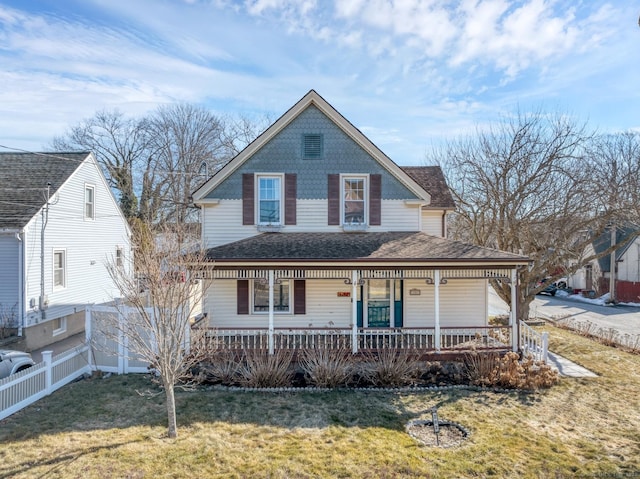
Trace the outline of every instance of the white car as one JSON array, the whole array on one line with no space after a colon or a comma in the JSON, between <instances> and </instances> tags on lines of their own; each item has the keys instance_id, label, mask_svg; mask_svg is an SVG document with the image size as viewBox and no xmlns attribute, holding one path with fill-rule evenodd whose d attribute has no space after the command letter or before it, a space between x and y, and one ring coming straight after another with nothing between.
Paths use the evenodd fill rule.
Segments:
<instances>
[{"instance_id":1,"label":"white car","mask_svg":"<svg viewBox=\"0 0 640 479\"><path fill-rule=\"evenodd\" d=\"M25 352L10 350L0 350L0 380L10 375L31 367L35 364L30 354Z\"/></svg>"}]
</instances>

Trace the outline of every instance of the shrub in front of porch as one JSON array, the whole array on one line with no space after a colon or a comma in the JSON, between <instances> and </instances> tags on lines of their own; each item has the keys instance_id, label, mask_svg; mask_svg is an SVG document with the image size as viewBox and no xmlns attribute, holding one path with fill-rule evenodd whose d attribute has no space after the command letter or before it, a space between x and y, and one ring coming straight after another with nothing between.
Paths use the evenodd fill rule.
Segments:
<instances>
[{"instance_id":1,"label":"shrub in front of porch","mask_svg":"<svg viewBox=\"0 0 640 479\"><path fill-rule=\"evenodd\" d=\"M418 359L418 355L411 352L390 348L388 349L383 349L375 353L370 353L364 356L364 360L358 365L358 373L363 380L377 387L397 387L413 385L422 374L422 366Z\"/></svg>"},{"instance_id":2,"label":"shrub in front of porch","mask_svg":"<svg viewBox=\"0 0 640 479\"><path fill-rule=\"evenodd\" d=\"M304 373L307 382L317 387L326 388L333 388L346 385L352 379L355 368L355 363L351 351L345 348L339 349L317 348L319 349L307 349L302 352L299 359L299 365Z\"/></svg>"},{"instance_id":3,"label":"shrub in front of porch","mask_svg":"<svg viewBox=\"0 0 640 479\"><path fill-rule=\"evenodd\" d=\"M506 388L535 389L550 387L558 382L558 372L546 363L534 360L530 355L521 360L519 355L514 352L508 352L502 356L494 352L478 352L474 351L465 355L465 370L471 384L486 387L493 387L497 386Z\"/></svg>"}]
</instances>

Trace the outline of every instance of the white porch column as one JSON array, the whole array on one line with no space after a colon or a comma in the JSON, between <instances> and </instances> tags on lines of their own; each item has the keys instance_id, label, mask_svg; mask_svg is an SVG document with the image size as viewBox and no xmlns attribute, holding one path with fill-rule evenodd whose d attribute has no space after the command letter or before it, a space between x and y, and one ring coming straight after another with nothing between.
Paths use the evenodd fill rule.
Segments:
<instances>
[{"instance_id":1,"label":"white porch column","mask_svg":"<svg viewBox=\"0 0 640 479\"><path fill-rule=\"evenodd\" d=\"M440 352L441 348L440 316L439 285L440 287L440 270L436 269L434 272L434 317L435 321L434 330L434 340L435 344L436 352Z\"/></svg>"},{"instance_id":2,"label":"white porch column","mask_svg":"<svg viewBox=\"0 0 640 479\"><path fill-rule=\"evenodd\" d=\"M357 309L357 300L358 274L357 270L353 270L351 279L352 285L352 290L351 294L352 300L352 352L353 354L357 353L358 349L358 329L357 322L358 318Z\"/></svg>"},{"instance_id":3,"label":"white porch column","mask_svg":"<svg viewBox=\"0 0 640 479\"><path fill-rule=\"evenodd\" d=\"M511 283L510 287L511 291L510 320L511 331L512 339L512 351L517 352L519 348L519 327L517 315L517 279L518 281L517 269L511 269Z\"/></svg>"},{"instance_id":4,"label":"white porch column","mask_svg":"<svg viewBox=\"0 0 640 479\"><path fill-rule=\"evenodd\" d=\"M269 354L274 354L274 270L268 270L269 303L268 320L269 321L268 328L268 338Z\"/></svg>"}]
</instances>

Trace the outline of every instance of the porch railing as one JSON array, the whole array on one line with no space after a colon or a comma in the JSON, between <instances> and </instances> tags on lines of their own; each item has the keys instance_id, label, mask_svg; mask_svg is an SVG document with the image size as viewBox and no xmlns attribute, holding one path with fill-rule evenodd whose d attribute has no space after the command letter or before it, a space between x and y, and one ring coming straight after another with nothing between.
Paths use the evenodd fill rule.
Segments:
<instances>
[{"instance_id":1,"label":"porch railing","mask_svg":"<svg viewBox=\"0 0 640 479\"><path fill-rule=\"evenodd\" d=\"M520 347L525 355L529 354L533 356L535 360L547 362L548 358L548 332L543 332L541 333L537 331L524 322L520 320L519 332L520 330Z\"/></svg>"},{"instance_id":2,"label":"porch railing","mask_svg":"<svg viewBox=\"0 0 640 479\"><path fill-rule=\"evenodd\" d=\"M354 352L363 351L372 351L390 348L402 350L435 351L456 351L488 349L505 349L510 347L511 341L510 327L486 327L440 328L439 342L434 328L358 328L355 337L352 328L275 328L270 332L268 328L205 328L205 333L202 337L208 350L289 350L289 351L324 348L333 349L350 349Z\"/></svg>"}]
</instances>

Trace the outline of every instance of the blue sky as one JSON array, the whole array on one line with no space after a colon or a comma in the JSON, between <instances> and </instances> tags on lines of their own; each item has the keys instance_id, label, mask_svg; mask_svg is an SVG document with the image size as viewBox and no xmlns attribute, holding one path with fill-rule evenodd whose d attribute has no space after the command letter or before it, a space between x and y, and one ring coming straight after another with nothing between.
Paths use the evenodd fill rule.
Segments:
<instances>
[{"instance_id":1,"label":"blue sky","mask_svg":"<svg viewBox=\"0 0 640 479\"><path fill-rule=\"evenodd\" d=\"M200 104L221 115L237 113L257 117L267 114L275 119L313 88L400 165L419 165L432 145L465 134L515 112L541 109L569 114L601 131L640 130L640 5L631 0L592 1L566 0L245 0L56 0L0 1L0 145L39 151L70 125L105 108L140 116L161 104L184 101Z\"/></svg>"}]
</instances>

